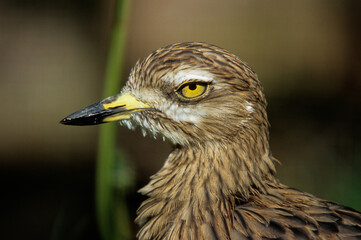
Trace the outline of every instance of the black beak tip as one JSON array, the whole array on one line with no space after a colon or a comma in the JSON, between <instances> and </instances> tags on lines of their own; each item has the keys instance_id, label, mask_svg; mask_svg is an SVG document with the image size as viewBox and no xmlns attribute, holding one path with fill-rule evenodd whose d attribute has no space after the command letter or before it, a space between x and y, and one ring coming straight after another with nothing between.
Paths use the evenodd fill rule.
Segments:
<instances>
[{"instance_id":1,"label":"black beak tip","mask_svg":"<svg viewBox=\"0 0 361 240\"><path fill-rule=\"evenodd\" d=\"M114 110L110 111L105 110L102 104L100 102L91 105L71 114L60 121L60 124L68 125L85 126L99 124L103 123L103 119L107 116L114 114Z\"/></svg>"},{"instance_id":2,"label":"black beak tip","mask_svg":"<svg viewBox=\"0 0 361 240\"><path fill-rule=\"evenodd\" d=\"M106 116L98 115L80 116L72 116L75 114L72 114L67 117L63 118L59 123L65 125L83 126L87 126L100 124L104 123L102 119Z\"/></svg>"},{"instance_id":3,"label":"black beak tip","mask_svg":"<svg viewBox=\"0 0 361 240\"><path fill-rule=\"evenodd\" d=\"M67 118L63 118L59 123L65 125L69 125L70 121L71 123L71 118L65 117Z\"/></svg>"}]
</instances>

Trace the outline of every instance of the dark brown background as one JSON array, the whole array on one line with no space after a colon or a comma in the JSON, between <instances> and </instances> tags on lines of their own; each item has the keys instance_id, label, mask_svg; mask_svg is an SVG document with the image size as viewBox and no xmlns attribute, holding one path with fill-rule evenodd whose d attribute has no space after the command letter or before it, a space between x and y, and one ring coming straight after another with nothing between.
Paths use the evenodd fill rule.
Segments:
<instances>
[{"instance_id":1,"label":"dark brown background","mask_svg":"<svg viewBox=\"0 0 361 240\"><path fill-rule=\"evenodd\" d=\"M224 1L210 0L156 1L134 0L132 7L127 44L125 78L135 61L148 55L151 51L174 42L191 41L202 41L218 45L231 51L250 64L258 74L264 86L269 105L268 109L271 126L271 144L273 153L283 163L278 168L278 174L283 183L361 210L361 58L360 1L354 0L337 1L333 0L306 1L286 0L273 1L229 0ZM98 239L94 216L94 175L98 127L69 127L58 124L59 120L72 112L101 99L103 81L113 8L113 1L79 0L0 0L0 107L2 115L0 119L0 180L1 184L0 239ZM137 187L144 185L150 176L159 169L170 150L167 144L147 138L142 138L139 131L133 132L119 128L119 146L130 156L137 175ZM129 197L129 211L133 213L141 199L135 189Z\"/></svg>"}]
</instances>

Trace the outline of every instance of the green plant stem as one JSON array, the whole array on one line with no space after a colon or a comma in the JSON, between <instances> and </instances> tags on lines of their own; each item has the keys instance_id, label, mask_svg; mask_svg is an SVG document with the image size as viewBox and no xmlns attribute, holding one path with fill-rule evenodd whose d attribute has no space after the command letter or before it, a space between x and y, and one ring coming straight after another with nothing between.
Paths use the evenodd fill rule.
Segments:
<instances>
[{"instance_id":1,"label":"green plant stem","mask_svg":"<svg viewBox=\"0 0 361 240\"><path fill-rule=\"evenodd\" d=\"M116 149L116 126L114 122L100 126L100 131L97 161L96 184L96 207L98 224L102 238L106 240L125 239L130 239L129 226L129 221L127 218L126 207L121 211L125 213L120 216L116 215L116 204L114 191L113 172L117 158ZM119 92L121 84L120 80L122 75L124 63L126 35L127 31L127 24L129 17L131 0L119 0L116 2L115 17L108 56L105 76L104 97L110 96ZM122 238L119 233L115 227L120 224L128 233L122 231Z\"/></svg>"}]
</instances>

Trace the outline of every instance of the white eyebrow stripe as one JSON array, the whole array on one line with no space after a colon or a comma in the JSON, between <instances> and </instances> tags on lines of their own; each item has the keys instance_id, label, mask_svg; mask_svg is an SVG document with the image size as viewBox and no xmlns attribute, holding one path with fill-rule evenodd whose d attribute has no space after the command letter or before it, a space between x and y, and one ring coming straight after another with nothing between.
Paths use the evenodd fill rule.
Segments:
<instances>
[{"instance_id":1,"label":"white eyebrow stripe","mask_svg":"<svg viewBox=\"0 0 361 240\"><path fill-rule=\"evenodd\" d=\"M208 76L196 74L194 74L190 73L192 74L187 74L182 76L181 74L178 81L182 82L192 79L196 79L204 81L209 82L213 80L214 79Z\"/></svg>"},{"instance_id":2,"label":"white eyebrow stripe","mask_svg":"<svg viewBox=\"0 0 361 240\"><path fill-rule=\"evenodd\" d=\"M169 82L173 82L176 86L178 86L187 81L192 80L200 80L206 82L210 82L214 80L214 78L213 74L212 74L207 71L196 69L187 69L185 70L180 70L175 73L171 72L162 77L164 78L163 79Z\"/></svg>"}]
</instances>

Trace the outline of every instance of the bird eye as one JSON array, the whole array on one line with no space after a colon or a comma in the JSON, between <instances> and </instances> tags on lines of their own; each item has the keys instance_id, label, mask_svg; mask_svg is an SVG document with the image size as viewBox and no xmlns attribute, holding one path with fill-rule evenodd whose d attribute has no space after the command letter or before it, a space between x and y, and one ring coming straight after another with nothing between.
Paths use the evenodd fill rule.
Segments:
<instances>
[{"instance_id":1,"label":"bird eye","mask_svg":"<svg viewBox=\"0 0 361 240\"><path fill-rule=\"evenodd\" d=\"M197 99L197 98L201 97L207 92L209 85L208 83L202 82L189 82L184 84L183 84L179 87L176 89L176 93L181 97L184 99L189 100Z\"/></svg>"}]
</instances>

